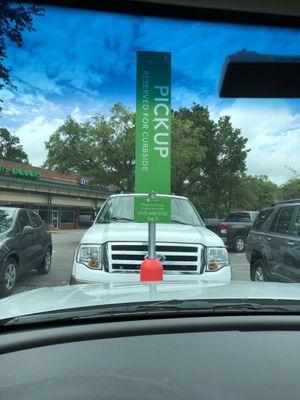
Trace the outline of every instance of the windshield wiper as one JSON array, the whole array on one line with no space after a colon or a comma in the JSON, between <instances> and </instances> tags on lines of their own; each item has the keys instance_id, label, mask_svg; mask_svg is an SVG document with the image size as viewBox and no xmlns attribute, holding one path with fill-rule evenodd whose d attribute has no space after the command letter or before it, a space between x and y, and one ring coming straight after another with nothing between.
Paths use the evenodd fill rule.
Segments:
<instances>
[{"instance_id":1,"label":"windshield wiper","mask_svg":"<svg viewBox=\"0 0 300 400\"><path fill-rule=\"evenodd\" d=\"M187 311L206 312L210 313L222 311L228 312L232 312L257 311L269 312L270 311L274 312L285 311L291 311L290 306L280 305L261 304L254 302L247 302L241 301L233 302L229 301L229 302L220 300L219 302L214 301L192 300L176 300L170 301L159 301L154 303L146 304L142 304L137 308L140 310L164 310ZM300 312L300 304L296 306L296 311Z\"/></svg>"},{"instance_id":2,"label":"windshield wiper","mask_svg":"<svg viewBox=\"0 0 300 400\"><path fill-rule=\"evenodd\" d=\"M129 222L127 221L132 222L133 222L133 220L129 218L119 216L115 216L108 219L102 220L100 220L100 223L109 223L113 221L114 222L124 221Z\"/></svg>"},{"instance_id":3,"label":"windshield wiper","mask_svg":"<svg viewBox=\"0 0 300 400\"><path fill-rule=\"evenodd\" d=\"M176 223L186 225L192 225L190 224L179 220L175 220L173 219L169 222L174 223Z\"/></svg>"},{"instance_id":4,"label":"windshield wiper","mask_svg":"<svg viewBox=\"0 0 300 400\"><path fill-rule=\"evenodd\" d=\"M235 301L225 300L197 300L166 300L153 302L149 301L139 303L111 304L107 305L58 310L8 318L0 321L0 325L17 325L50 322L93 320L103 320L119 318L124 318L166 316L194 316L225 315L254 314L258 313L265 314L300 314L300 301L293 301L281 304L264 303L260 303L259 300L250 302L239 300Z\"/></svg>"},{"instance_id":5,"label":"windshield wiper","mask_svg":"<svg viewBox=\"0 0 300 400\"><path fill-rule=\"evenodd\" d=\"M110 220L115 221L129 221L133 222L133 219L128 218L120 216L113 216L115 217L111 217Z\"/></svg>"}]
</instances>

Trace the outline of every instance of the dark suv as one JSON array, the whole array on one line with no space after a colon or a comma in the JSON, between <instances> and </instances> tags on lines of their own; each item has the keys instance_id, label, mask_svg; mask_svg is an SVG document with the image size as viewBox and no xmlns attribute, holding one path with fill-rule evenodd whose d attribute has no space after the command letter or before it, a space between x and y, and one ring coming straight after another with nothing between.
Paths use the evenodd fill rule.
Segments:
<instances>
[{"instance_id":1,"label":"dark suv","mask_svg":"<svg viewBox=\"0 0 300 400\"><path fill-rule=\"evenodd\" d=\"M270 281L293 282L300 282L300 200L291 200L283 202L276 203L260 212L256 219L252 229L249 234L247 241L246 252L246 256L250 264L250 278L254 281Z\"/></svg>"},{"instance_id":2,"label":"dark suv","mask_svg":"<svg viewBox=\"0 0 300 400\"><path fill-rule=\"evenodd\" d=\"M30 269L35 269L42 274L46 274L50 271L52 248L52 240L51 235L47 231L43 221L38 214L30 210L17 208L5 207L0 207L0 297L8 296L13 290L18 276L23 272Z\"/></svg>"}]
</instances>

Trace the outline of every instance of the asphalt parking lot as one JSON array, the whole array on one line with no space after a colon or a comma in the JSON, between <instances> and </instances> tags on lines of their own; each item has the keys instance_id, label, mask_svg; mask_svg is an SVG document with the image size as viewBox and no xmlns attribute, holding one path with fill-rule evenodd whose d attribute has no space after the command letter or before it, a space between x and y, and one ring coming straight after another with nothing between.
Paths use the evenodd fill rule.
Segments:
<instances>
[{"instance_id":1,"label":"asphalt parking lot","mask_svg":"<svg viewBox=\"0 0 300 400\"><path fill-rule=\"evenodd\" d=\"M50 273L47 275L39 275L34 271L30 271L20 278L15 289L14 293L19 293L41 287L67 285L69 282L72 266L73 257L77 246L81 239L85 231L83 230L79 230L75 231L63 231L52 234L53 244L53 250L52 265ZM245 281L249 281L249 266L244 253L240 254L230 253L230 259L232 267L233 280Z\"/></svg>"},{"instance_id":2,"label":"asphalt parking lot","mask_svg":"<svg viewBox=\"0 0 300 400\"><path fill-rule=\"evenodd\" d=\"M73 231L63 231L52 234L53 246L52 265L49 274L45 275L40 275L35 271L30 271L22 276L17 283L14 293L18 293L41 287L67 285L69 282L72 266L73 258L76 248L86 230L81 230Z\"/></svg>"}]
</instances>

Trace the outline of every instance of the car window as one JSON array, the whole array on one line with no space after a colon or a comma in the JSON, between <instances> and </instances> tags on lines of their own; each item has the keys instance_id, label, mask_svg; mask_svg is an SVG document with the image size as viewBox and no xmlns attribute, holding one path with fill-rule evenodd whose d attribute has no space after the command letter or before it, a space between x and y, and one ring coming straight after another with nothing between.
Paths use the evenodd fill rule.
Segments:
<instances>
[{"instance_id":1,"label":"car window","mask_svg":"<svg viewBox=\"0 0 300 400\"><path fill-rule=\"evenodd\" d=\"M295 219L292 225L291 232L291 234L296 236L300 236L300 208L298 208Z\"/></svg>"},{"instance_id":2,"label":"car window","mask_svg":"<svg viewBox=\"0 0 300 400\"><path fill-rule=\"evenodd\" d=\"M265 210L259 213L255 220L253 227L253 230L259 231L263 231L265 227L267 222L270 221L272 214L274 210L270 209L266 210Z\"/></svg>"},{"instance_id":3,"label":"car window","mask_svg":"<svg viewBox=\"0 0 300 400\"><path fill-rule=\"evenodd\" d=\"M9 230L12 225L13 219L15 213L12 209L6 208L7 209L3 208L4 209L0 209L0 234L8 230Z\"/></svg>"},{"instance_id":4,"label":"car window","mask_svg":"<svg viewBox=\"0 0 300 400\"><path fill-rule=\"evenodd\" d=\"M278 215L277 220L275 226L274 232L284 234L289 234L290 229L293 216L295 209L295 207L286 207L281 209Z\"/></svg>"},{"instance_id":5,"label":"car window","mask_svg":"<svg viewBox=\"0 0 300 400\"><path fill-rule=\"evenodd\" d=\"M20 232L22 232L25 226L30 226L30 222L26 211L21 210L19 213L17 220L17 225L19 233Z\"/></svg>"},{"instance_id":6,"label":"car window","mask_svg":"<svg viewBox=\"0 0 300 400\"><path fill-rule=\"evenodd\" d=\"M251 222L251 218L249 213L232 213L228 215L225 221L228 222Z\"/></svg>"},{"instance_id":7,"label":"car window","mask_svg":"<svg viewBox=\"0 0 300 400\"><path fill-rule=\"evenodd\" d=\"M30 219L31 224L30 225L35 228L40 227L42 225L42 221L39 216L35 213L31 211L29 211Z\"/></svg>"}]
</instances>

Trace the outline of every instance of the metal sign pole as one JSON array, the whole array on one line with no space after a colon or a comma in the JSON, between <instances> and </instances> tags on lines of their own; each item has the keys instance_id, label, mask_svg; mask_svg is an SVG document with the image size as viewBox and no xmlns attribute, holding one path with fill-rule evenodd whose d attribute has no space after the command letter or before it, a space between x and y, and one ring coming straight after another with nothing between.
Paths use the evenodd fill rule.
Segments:
<instances>
[{"instance_id":1,"label":"metal sign pole","mask_svg":"<svg viewBox=\"0 0 300 400\"><path fill-rule=\"evenodd\" d=\"M155 259L156 257L155 245L156 239L156 222L148 222L148 258L151 259ZM149 196L150 199L154 199L156 194L152 193Z\"/></svg>"},{"instance_id":2,"label":"metal sign pole","mask_svg":"<svg viewBox=\"0 0 300 400\"><path fill-rule=\"evenodd\" d=\"M148 225L148 258L152 259L156 258L155 246L156 236L156 223L154 222L149 222Z\"/></svg>"},{"instance_id":3,"label":"metal sign pole","mask_svg":"<svg viewBox=\"0 0 300 400\"><path fill-rule=\"evenodd\" d=\"M148 222L148 258L151 259L156 259L156 222ZM150 282L149 287L150 297L153 302L156 298L157 294L157 285ZM148 195L150 199L154 199L156 194L152 193Z\"/></svg>"}]
</instances>

